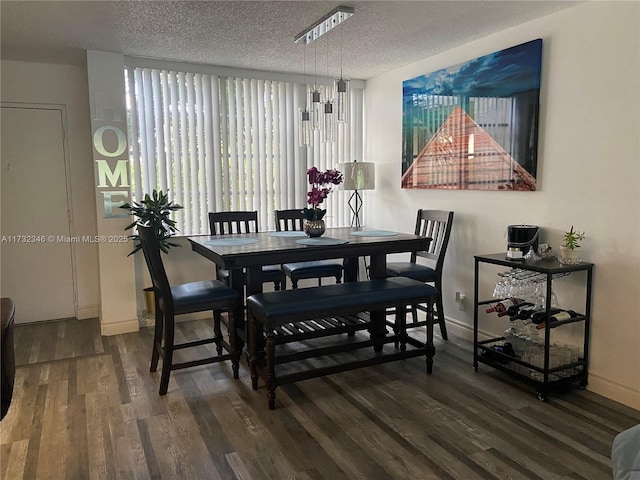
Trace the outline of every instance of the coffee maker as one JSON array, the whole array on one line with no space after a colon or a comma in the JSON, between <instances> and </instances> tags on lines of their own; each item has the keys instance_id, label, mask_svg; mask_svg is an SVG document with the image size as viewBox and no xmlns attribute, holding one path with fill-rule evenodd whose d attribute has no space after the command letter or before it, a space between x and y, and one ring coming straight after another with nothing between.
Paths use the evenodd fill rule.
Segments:
<instances>
[{"instance_id":1,"label":"coffee maker","mask_svg":"<svg viewBox=\"0 0 640 480\"><path fill-rule=\"evenodd\" d=\"M507 228L507 259L514 260L523 260L530 248L537 249L538 245L539 227L534 225L509 225Z\"/></svg>"}]
</instances>

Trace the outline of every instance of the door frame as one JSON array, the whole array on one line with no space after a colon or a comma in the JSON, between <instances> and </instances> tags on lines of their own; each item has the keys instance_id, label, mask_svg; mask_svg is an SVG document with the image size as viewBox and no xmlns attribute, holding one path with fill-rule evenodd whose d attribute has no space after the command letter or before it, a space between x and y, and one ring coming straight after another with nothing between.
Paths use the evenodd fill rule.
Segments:
<instances>
[{"instance_id":1,"label":"door frame","mask_svg":"<svg viewBox=\"0 0 640 480\"><path fill-rule=\"evenodd\" d=\"M73 218L72 200L71 175L69 160L68 127L66 105L62 104L11 102L3 101L0 104L0 108L15 109L43 110L56 111L59 113L62 127L62 140L64 171L66 196L67 216L67 221L70 237L76 237ZM75 242L69 242L70 248L73 298L74 312L74 317L77 318L78 312L77 263Z\"/></svg>"}]
</instances>

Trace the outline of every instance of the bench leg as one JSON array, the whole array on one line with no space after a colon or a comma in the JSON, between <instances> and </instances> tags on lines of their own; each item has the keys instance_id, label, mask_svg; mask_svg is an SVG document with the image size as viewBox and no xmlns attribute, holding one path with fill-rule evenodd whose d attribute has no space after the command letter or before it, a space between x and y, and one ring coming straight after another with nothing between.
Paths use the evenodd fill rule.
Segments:
<instances>
[{"instance_id":1,"label":"bench leg","mask_svg":"<svg viewBox=\"0 0 640 480\"><path fill-rule=\"evenodd\" d=\"M434 317L433 300L435 300L430 298L427 311L427 318L426 327L427 331L426 348L426 355L427 373L430 374L432 373L433 365L433 358L435 354L435 349L433 341L433 329Z\"/></svg>"},{"instance_id":2,"label":"bench leg","mask_svg":"<svg viewBox=\"0 0 640 480\"><path fill-rule=\"evenodd\" d=\"M257 342L256 321L250 313L248 316L248 331L249 335L248 339L249 361L250 374L252 383L252 389L257 391L258 387L257 359Z\"/></svg>"},{"instance_id":3,"label":"bench leg","mask_svg":"<svg viewBox=\"0 0 640 480\"><path fill-rule=\"evenodd\" d=\"M268 404L269 410L275 410L275 391L277 386L275 372L275 340L272 332L268 332L266 336L266 344L265 346L266 354L267 376L266 381Z\"/></svg>"}]
</instances>

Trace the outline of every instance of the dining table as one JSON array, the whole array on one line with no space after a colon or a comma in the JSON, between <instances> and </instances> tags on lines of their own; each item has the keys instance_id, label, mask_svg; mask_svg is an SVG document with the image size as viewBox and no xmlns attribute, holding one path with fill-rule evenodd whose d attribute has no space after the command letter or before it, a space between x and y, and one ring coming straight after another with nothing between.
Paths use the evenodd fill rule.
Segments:
<instances>
[{"instance_id":1,"label":"dining table","mask_svg":"<svg viewBox=\"0 0 640 480\"><path fill-rule=\"evenodd\" d=\"M359 257L369 257L368 277L372 279L386 278L386 261L387 255L428 249L431 238L408 233L391 231L349 227L326 228L325 234L320 237L309 237L302 231L281 231L188 237L192 250L214 263L217 269L223 268L229 270L229 286L239 292L242 299L262 291L262 266L330 259L344 259L344 282L359 281ZM235 333L236 347L241 351L247 339L245 312L245 302L241 302L234 313L236 329ZM386 315L384 312L371 312L371 319L382 324Z\"/></svg>"}]
</instances>

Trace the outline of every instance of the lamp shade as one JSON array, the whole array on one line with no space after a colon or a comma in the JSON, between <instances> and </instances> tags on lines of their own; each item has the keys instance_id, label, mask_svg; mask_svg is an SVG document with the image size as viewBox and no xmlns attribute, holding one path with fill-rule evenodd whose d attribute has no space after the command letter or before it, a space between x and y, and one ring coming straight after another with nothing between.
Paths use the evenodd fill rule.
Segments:
<instances>
[{"instance_id":1,"label":"lamp shade","mask_svg":"<svg viewBox=\"0 0 640 480\"><path fill-rule=\"evenodd\" d=\"M372 162L359 162L355 161L353 162L340 164L340 169L344 176L343 188L346 190L373 190L375 187L375 164Z\"/></svg>"}]
</instances>

